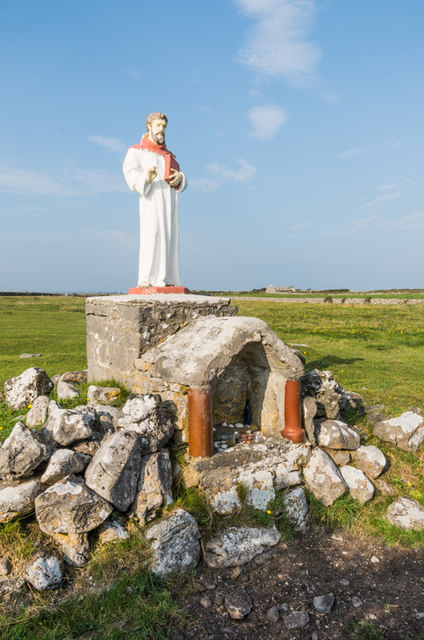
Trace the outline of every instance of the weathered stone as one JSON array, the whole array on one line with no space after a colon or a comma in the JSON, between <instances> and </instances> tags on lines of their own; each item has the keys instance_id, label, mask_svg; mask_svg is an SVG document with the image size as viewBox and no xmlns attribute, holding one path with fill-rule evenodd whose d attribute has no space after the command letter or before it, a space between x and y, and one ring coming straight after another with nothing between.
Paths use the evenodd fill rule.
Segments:
<instances>
[{"instance_id":1,"label":"weathered stone","mask_svg":"<svg viewBox=\"0 0 424 640\"><path fill-rule=\"evenodd\" d=\"M26 416L26 424L29 428L38 427L44 424L47 419L48 415L48 408L50 401L49 396L41 395L35 399L31 408L28 412Z\"/></svg>"},{"instance_id":2,"label":"weathered stone","mask_svg":"<svg viewBox=\"0 0 424 640\"><path fill-rule=\"evenodd\" d=\"M49 461L48 465L41 478L41 482L48 484L53 484L71 474L77 474L83 471L90 461L90 458L74 451L70 449L58 449L52 456Z\"/></svg>"},{"instance_id":3,"label":"weathered stone","mask_svg":"<svg viewBox=\"0 0 424 640\"><path fill-rule=\"evenodd\" d=\"M272 623L275 623L279 621L280 616L280 612L278 606L273 606L268 609L268 610L266 614L267 619Z\"/></svg>"},{"instance_id":4,"label":"weathered stone","mask_svg":"<svg viewBox=\"0 0 424 640\"><path fill-rule=\"evenodd\" d=\"M57 385L57 395L59 400L72 399L77 397L80 395L80 391L78 387L74 383L65 381L62 376L59 381Z\"/></svg>"},{"instance_id":5,"label":"weathered stone","mask_svg":"<svg viewBox=\"0 0 424 640\"><path fill-rule=\"evenodd\" d=\"M202 387L210 385L212 391L214 422L218 424L239 422L244 410L247 386L251 391L252 423L258 424L265 435L279 437L284 426L284 391L286 381L299 379L303 372L303 366L300 360L288 346L261 319L244 317L226 318L199 318L135 361L136 374L141 391L159 392L163 399L174 401L177 408L178 424L181 429L186 429L187 387Z\"/></svg>"},{"instance_id":6,"label":"weathered stone","mask_svg":"<svg viewBox=\"0 0 424 640\"><path fill-rule=\"evenodd\" d=\"M240 620L247 616L252 609L253 605L251 595L244 591L234 592L225 596L224 604L225 602L225 607L231 618L236 620Z\"/></svg>"},{"instance_id":7,"label":"weathered stone","mask_svg":"<svg viewBox=\"0 0 424 640\"><path fill-rule=\"evenodd\" d=\"M284 621L286 628L291 629L295 629L305 627L309 622L309 614L305 611L295 611L285 616Z\"/></svg>"},{"instance_id":8,"label":"weathered stone","mask_svg":"<svg viewBox=\"0 0 424 640\"><path fill-rule=\"evenodd\" d=\"M424 419L419 409L405 411L401 416L380 422L374 425L374 434L384 441L388 442L405 451L416 451L420 446L424 439Z\"/></svg>"},{"instance_id":9,"label":"weathered stone","mask_svg":"<svg viewBox=\"0 0 424 640\"><path fill-rule=\"evenodd\" d=\"M328 594L314 597L313 604L315 609L318 613L329 614L331 611L335 603L335 598L332 592Z\"/></svg>"},{"instance_id":10,"label":"weathered stone","mask_svg":"<svg viewBox=\"0 0 424 640\"><path fill-rule=\"evenodd\" d=\"M331 505L336 499L345 493L348 488L344 480L340 474L336 465L326 453L317 447L313 453L303 472L304 478L308 486L316 498L322 502L327 506Z\"/></svg>"},{"instance_id":11,"label":"weathered stone","mask_svg":"<svg viewBox=\"0 0 424 640\"><path fill-rule=\"evenodd\" d=\"M76 443L72 445L72 450L82 454L91 458L93 457L95 453L99 450L100 446L100 441L94 440L92 438L89 440L82 441Z\"/></svg>"},{"instance_id":12,"label":"weathered stone","mask_svg":"<svg viewBox=\"0 0 424 640\"><path fill-rule=\"evenodd\" d=\"M73 532L68 534L56 533L52 535L52 537L56 545L61 552L64 560L69 565L79 567L87 563L89 559L90 547L87 533L75 533Z\"/></svg>"},{"instance_id":13,"label":"weathered stone","mask_svg":"<svg viewBox=\"0 0 424 640\"><path fill-rule=\"evenodd\" d=\"M203 596L200 600L200 606L201 604L202 608L207 609L211 608L213 604L211 598L208 596Z\"/></svg>"},{"instance_id":14,"label":"weathered stone","mask_svg":"<svg viewBox=\"0 0 424 640\"><path fill-rule=\"evenodd\" d=\"M0 483L0 523L5 523L32 512L34 509L34 500L44 489L39 479L23 482L10 484Z\"/></svg>"},{"instance_id":15,"label":"weathered stone","mask_svg":"<svg viewBox=\"0 0 424 640\"><path fill-rule=\"evenodd\" d=\"M171 505L173 501L172 492L172 470L168 450L161 451L141 458L141 466L137 489L132 509L141 523L145 523L147 519L151 518L163 506Z\"/></svg>"},{"instance_id":16,"label":"weathered stone","mask_svg":"<svg viewBox=\"0 0 424 640\"><path fill-rule=\"evenodd\" d=\"M347 465L350 461L351 455L349 451L338 449L333 449L322 447L323 450L329 455L336 465L341 466Z\"/></svg>"},{"instance_id":17,"label":"weathered stone","mask_svg":"<svg viewBox=\"0 0 424 640\"><path fill-rule=\"evenodd\" d=\"M118 429L118 423L119 419L123 417L122 409L118 407L100 404L95 404L94 407L96 411L98 418L100 421L104 420L110 422L112 426L112 430L117 431ZM109 427L107 430L110 431Z\"/></svg>"},{"instance_id":18,"label":"weathered stone","mask_svg":"<svg viewBox=\"0 0 424 640\"><path fill-rule=\"evenodd\" d=\"M67 372L62 375L61 377L63 381L67 382L80 384L83 383L87 383L88 377L87 378L88 371L86 370L81 370L79 371Z\"/></svg>"},{"instance_id":19,"label":"weathered stone","mask_svg":"<svg viewBox=\"0 0 424 640\"><path fill-rule=\"evenodd\" d=\"M37 520L42 531L50 535L58 533L66 534L75 533L85 533L99 526L111 514L112 506L96 493L88 488L82 479L76 476L71 475L64 479L54 484L35 499L35 510Z\"/></svg>"},{"instance_id":20,"label":"weathered stone","mask_svg":"<svg viewBox=\"0 0 424 640\"><path fill-rule=\"evenodd\" d=\"M47 394L52 390L54 385L51 380L47 375L44 369L33 367L26 370L19 376L7 380L4 384L6 404L15 409L19 409L25 407L33 402L39 395Z\"/></svg>"},{"instance_id":21,"label":"weathered stone","mask_svg":"<svg viewBox=\"0 0 424 640\"><path fill-rule=\"evenodd\" d=\"M0 558L0 577L4 577L9 575L11 573L12 567L11 562L9 557L5 556L4 556Z\"/></svg>"},{"instance_id":22,"label":"weathered stone","mask_svg":"<svg viewBox=\"0 0 424 640\"><path fill-rule=\"evenodd\" d=\"M352 454L355 465L361 469L370 478L375 478L379 476L385 468L387 461L382 451L373 445L361 446L355 451Z\"/></svg>"},{"instance_id":23,"label":"weathered stone","mask_svg":"<svg viewBox=\"0 0 424 640\"><path fill-rule=\"evenodd\" d=\"M360 436L344 422L340 420L325 420L327 421L317 422L315 431L317 440L319 446L333 449L356 450L360 445Z\"/></svg>"},{"instance_id":24,"label":"weathered stone","mask_svg":"<svg viewBox=\"0 0 424 640\"><path fill-rule=\"evenodd\" d=\"M59 587L62 580L62 574L61 563L55 556L46 554L39 557L26 569L25 576L28 582L36 589L40 591L55 589Z\"/></svg>"},{"instance_id":25,"label":"weathered stone","mask_svg":"<svg viewBox=\"0 0 424 640\"><path fill-rule=\"evenodd\" d=\"M40 357L43 355L40 353L22 353L19 357L22 359L26 359L34 357Z\"/></svg>"},{"instance_id":26,"label":"weathered stone","mask_svg":"<svg viewBox=\"0 0 424 640\"><path fill-rule=\"evenodd\" d=\"M243 565L250 561L259 554L265 551L270 547L276 545L282 537L275 527L269 529L265 528L229 527L230 528L220 530L216 535L205 543L206 561L211 567L226 567Z\"/></svg>"},{"instance_id":27,"label":"weathered stone","mask_svg":"<svg viewBox=\"0 0 424 640\"><path fill-rule=\"evenodd\" d=\"M189 571L195 568L199 560L200 554L200 546L199 542L200 534L196 520L187 512L182 509L176 509L166 518L150 527L146 533L146 538L151 541L154 554L151 565L151 570L161 578L172 574Z\"/></svg>"},{"instance_id":28,"label":"weathered stone","mask_svg":"<svg viewBox=\"0 0 424 640\"><path fill-rule=\"evenodd\" d=\"M255 444L240 444L222 453L218 453L210 458L191 461L183 470L183 475L187 486L199 486L210 502L216 512L226 514L236 511L242 506L236 489L240 483L247 488L247 503L257 508L266 510L269 500L273 498L277 489L281 489L300 483L298 469L308 458L310 449L306 446L293 445L290 441L281 439L265 438L263 442Z\"/></svg>"},{"instance_id":29,"label":"weathered stone","mask_svg":"<svg viewBox=\"0 0 424 640\"><path fill-rule=\"evenodd\" d=\"M420 530L424 529L424 507L417 502L409 498L401 497L390 505L386 513L386 519L392 524L400 527L404 529L415 529Z\"/></svg>"},{"instance_id":30,"label":"weathered stone","mask_svg":"<svg viewBox=\"0 0 424 640\"><path fill-rule=\"evenodd\" d=\"M126 431L121 431L111 435L95 453L86 471L85 475L87 486L110 502L117 508L124 512L130 506L134 499L140 470L141 454L140 438L137 433Z\"/></svg>"},{"instance_id":31,"label":"weathered stone","mask_svg":"<svg viewBox=\"0 0 424 640\"><path fill-rule=\"evenodd\" d=\"M161 399L159 395L146 394L142 395L134 394L130 396L122 409L124 416L118 420L118 429L133 432L140 434L140 440L142 447L143 453L156 452L167 443L174 431L174 426L172 421L167 414L161 411Z\"/></svg>"},{"instance_id":32,"label":"weathered stone","mask_svg":"<svg viewBox=\"0 0 424 640\"><path fill-rule=\"evenodd\" d=\"M322 371L315 369L302 377L302 397L310 396L316 399L317 403L317 417L325 417L330 420L339 418L340 414L340 408L339 403L342 397L343 390L333 377L331 371Z\"/></svg>"},{"instance_id":33,"label":"weathered stone","mask_svg":"<svg viewBox=\"0 0 424 640\"><path fill-rule=\"evenodd\" d=\"M287 519L295 531L304 533L308 527L308 505L303 488L298 487L288 491L284 497L285 510Z\"/></svg>"},{"instance_id":34,"label":"weathered stone","mask_svg":"<svg viewBox=\"0 0 424 640\"><path fill-rule=\"evenodd\" d=\"M49 407L49 416L44 428L50 432L55 442L65 447L72 443L90 438L93 434L93 430L95 422L95 418L88 413L82 413L74 410L62 409L56 402L50 402Z\"/></svg>"},{"instance_id":35,"label":"weathered stone","mask_svg":"<svg viewBox=\"0 0 424 640\"><path fill-rule=\"evenodd\" d=\"M21 477L29 476L49 455L46 445L40 442L36 435L32 432L20 422L18 422L8 437L4 442L0 450L0 478L5 479L13 479Z\"/></svg>"},{"instance_id":36,"label":"weathered stone","mask_svg":"<svg viewBox=\"0 0 424 640\"><path fill-rule=\"evenodd\" d=\"M89 385L87 392L87 403L94 403L107 404L116 400L120 397L121 392L120 388L116 387L104 387L93 385Z\"/></svg>"},{"instance_id":37,"label":"weathered stone","mask_svg":"<svg viewBox=\"0 0 424 640\"><path fill-rule=\"evenodd\" d=\"M315 399L310 396L304 398L302 405L303 411L304 426L308 439L312 444L316 445L315 430L314 419L317 413L317 403Z\"/></svg>"},{"instance_id":38,"label":"weathered stone","mask_svg":"<svg viewBox=\"0 0 424 640\"><path fill-rule=\"evenodd\" d=\"M374 486L363 472L363 471L352 466L347 465L340 467L340 471L349 488L352 497L358 500L362 504L364 504L374 497L375 490Z\"/></svg>"},{"instance_id":39,"label":"weathered stone","mask_svg":"<svg viewBox=\"0 0 424 640\"><path fill-rule=\"evenodd\" d=\"M99 540L102 543L106 543L125 540L129 538L129 534L125 527L124 527L122 523L116 520L107 520L100 526L98 530Z\"/></svg>"},{"instance_id":40,"label":"weathered stone","mask_svg":"<svg viewBox=\"0 0 424 640\"><path fill-rule=\"evenodd\" d=\"M216 316L235 315L237 308L230 305L230 299L205 296L178 294L174 295L158 294L151 296L130 295L108 296L89 298L86 302L87 332L87 354L89 373L89 380L105 380L116 379L132 390L134 382L132 369L135 358L139 358L143 353L161 342L169 335L173 334L196 318L212 314Z\"/></svg>"}]
</instances>

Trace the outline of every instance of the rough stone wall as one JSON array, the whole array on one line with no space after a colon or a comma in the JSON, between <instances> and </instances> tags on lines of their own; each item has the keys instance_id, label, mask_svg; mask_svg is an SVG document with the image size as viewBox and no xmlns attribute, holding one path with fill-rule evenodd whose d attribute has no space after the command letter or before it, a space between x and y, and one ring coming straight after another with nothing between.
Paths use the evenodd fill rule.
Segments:
<instances>
[{"instance_id":1,"label":"rough stone wall","mask_svg":"<svg viewBox=\"0 0 424 640\"><path fill-rule=\"evenodd\" d=\"M218 317L237 315L237 307L230 307L230 300L225 298L216 298L207 296L158 294L153 296L121 295L88 298L86 302L88 381L114 379L122 383L132 390L134 385L133 369L134 361L148 350L154 347L192 321L201 316L214 315Z\"/></svg>"}]
</instances>

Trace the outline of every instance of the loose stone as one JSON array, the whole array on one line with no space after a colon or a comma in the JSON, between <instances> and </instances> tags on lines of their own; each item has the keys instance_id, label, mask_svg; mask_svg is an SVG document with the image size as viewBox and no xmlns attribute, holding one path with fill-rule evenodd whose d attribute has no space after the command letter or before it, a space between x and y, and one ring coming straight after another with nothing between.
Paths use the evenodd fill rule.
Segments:
<instances>
[{"instance_id":1,"label":"loose stone","mask_svg":"<svg viewBox=\"0 0 424 640\"><path fill-rule=\"evenodd\" d=\"M280 614L278 606L273 606L267 611L266 615L267 619L271 622L274 623L278 622L279 618L280 618Z\"/></svg>"},{"instance_id":2,"label":"loose stone","mask_svg":"<svg viewBox=\"0 0 424 640\"><path fill-rule=\"evenodd\" d=\"M330 613L335 603L335 596L331 593L325 595L314 597L313 602L314 608L320 613L326 614Z\"/></svg>"},{"instance_id":3,"label":"loose stone","mask_svg":"<svg viewBox=\"0 0 424 640\"><path fill-rule=\"evenodd\" d=\"M211 608L213 604L211 598L208 596L203 596L200 601L200 605L205 609L207 609Z\"/></svg>"},{"instance_id":4,"label":"loose stone","mask_svg":"<svg viewBox=\"0 0 424 640\"><path fill-rule=\"evenodd\" d=\"M286 628L291 629L295 629L305 627L309 622L309 614L305 611L295 611L285 616L284 621Z\"/></svg>"},{"instance_id":5,"label":"loose stone","mask_svg":"<svg viewBox=\"0 0 424 640\"><path fill-rule=\"evenodd\" d=\"M248 615L252 609L253 604L251 596L247 593L243 591L239 591L225 596L225 606L231 618L238 620L242 619Z\"/></svg>"}]
</instances>

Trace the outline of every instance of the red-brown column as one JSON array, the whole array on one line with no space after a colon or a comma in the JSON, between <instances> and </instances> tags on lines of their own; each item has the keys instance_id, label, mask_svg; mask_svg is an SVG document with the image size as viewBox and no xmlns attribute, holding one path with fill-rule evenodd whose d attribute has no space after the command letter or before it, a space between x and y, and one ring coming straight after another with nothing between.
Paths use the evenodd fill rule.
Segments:
<instances>
[{"instance_id":1,"label":"red-brown column","mask_svg":"<svg viewBox=\"0 0 424 640\"><path fill-rule=\"evenodd\" d=\"M210 388L188 388L188 417L189 439L189 455L192 457L211 457L213 450L213 429L212 406L212 396Z\"/></svg>"},{"instance_id":2,"label":"red-brown column","mask_svg":"<svg viewBox=\"0 0 424 640\"><path fill-rule=\"evenodd\" d=\"M282 437L291 440L294 444L299 444L304 442L306 438L305 432L301 425L301 390L300 381L295 381L287 380L285 388L285 399L284 416L285 428L281 433Z\"/></svg>"}]
</instances>

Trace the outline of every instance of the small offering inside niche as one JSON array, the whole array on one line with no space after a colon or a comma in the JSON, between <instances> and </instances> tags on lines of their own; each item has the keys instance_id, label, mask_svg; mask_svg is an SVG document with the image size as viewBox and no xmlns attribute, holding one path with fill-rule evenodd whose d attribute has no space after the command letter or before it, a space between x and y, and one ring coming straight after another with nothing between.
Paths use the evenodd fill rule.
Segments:
<instances>
[{"instance_id":1,"label":"small offering inside niche","mask_svg":"<svg viewBox=\"0 0 424 640\"><path fill-rule=\"evenodd\" d=\"M224 422L221 424L216 424L213 429L214 451L219 452L224 451L234 446L239 443L243 443L247 444L261 441L263 437L257 424L243 425L241 422L233 424L228 424Z\"/></svg>"}]
</instances>

